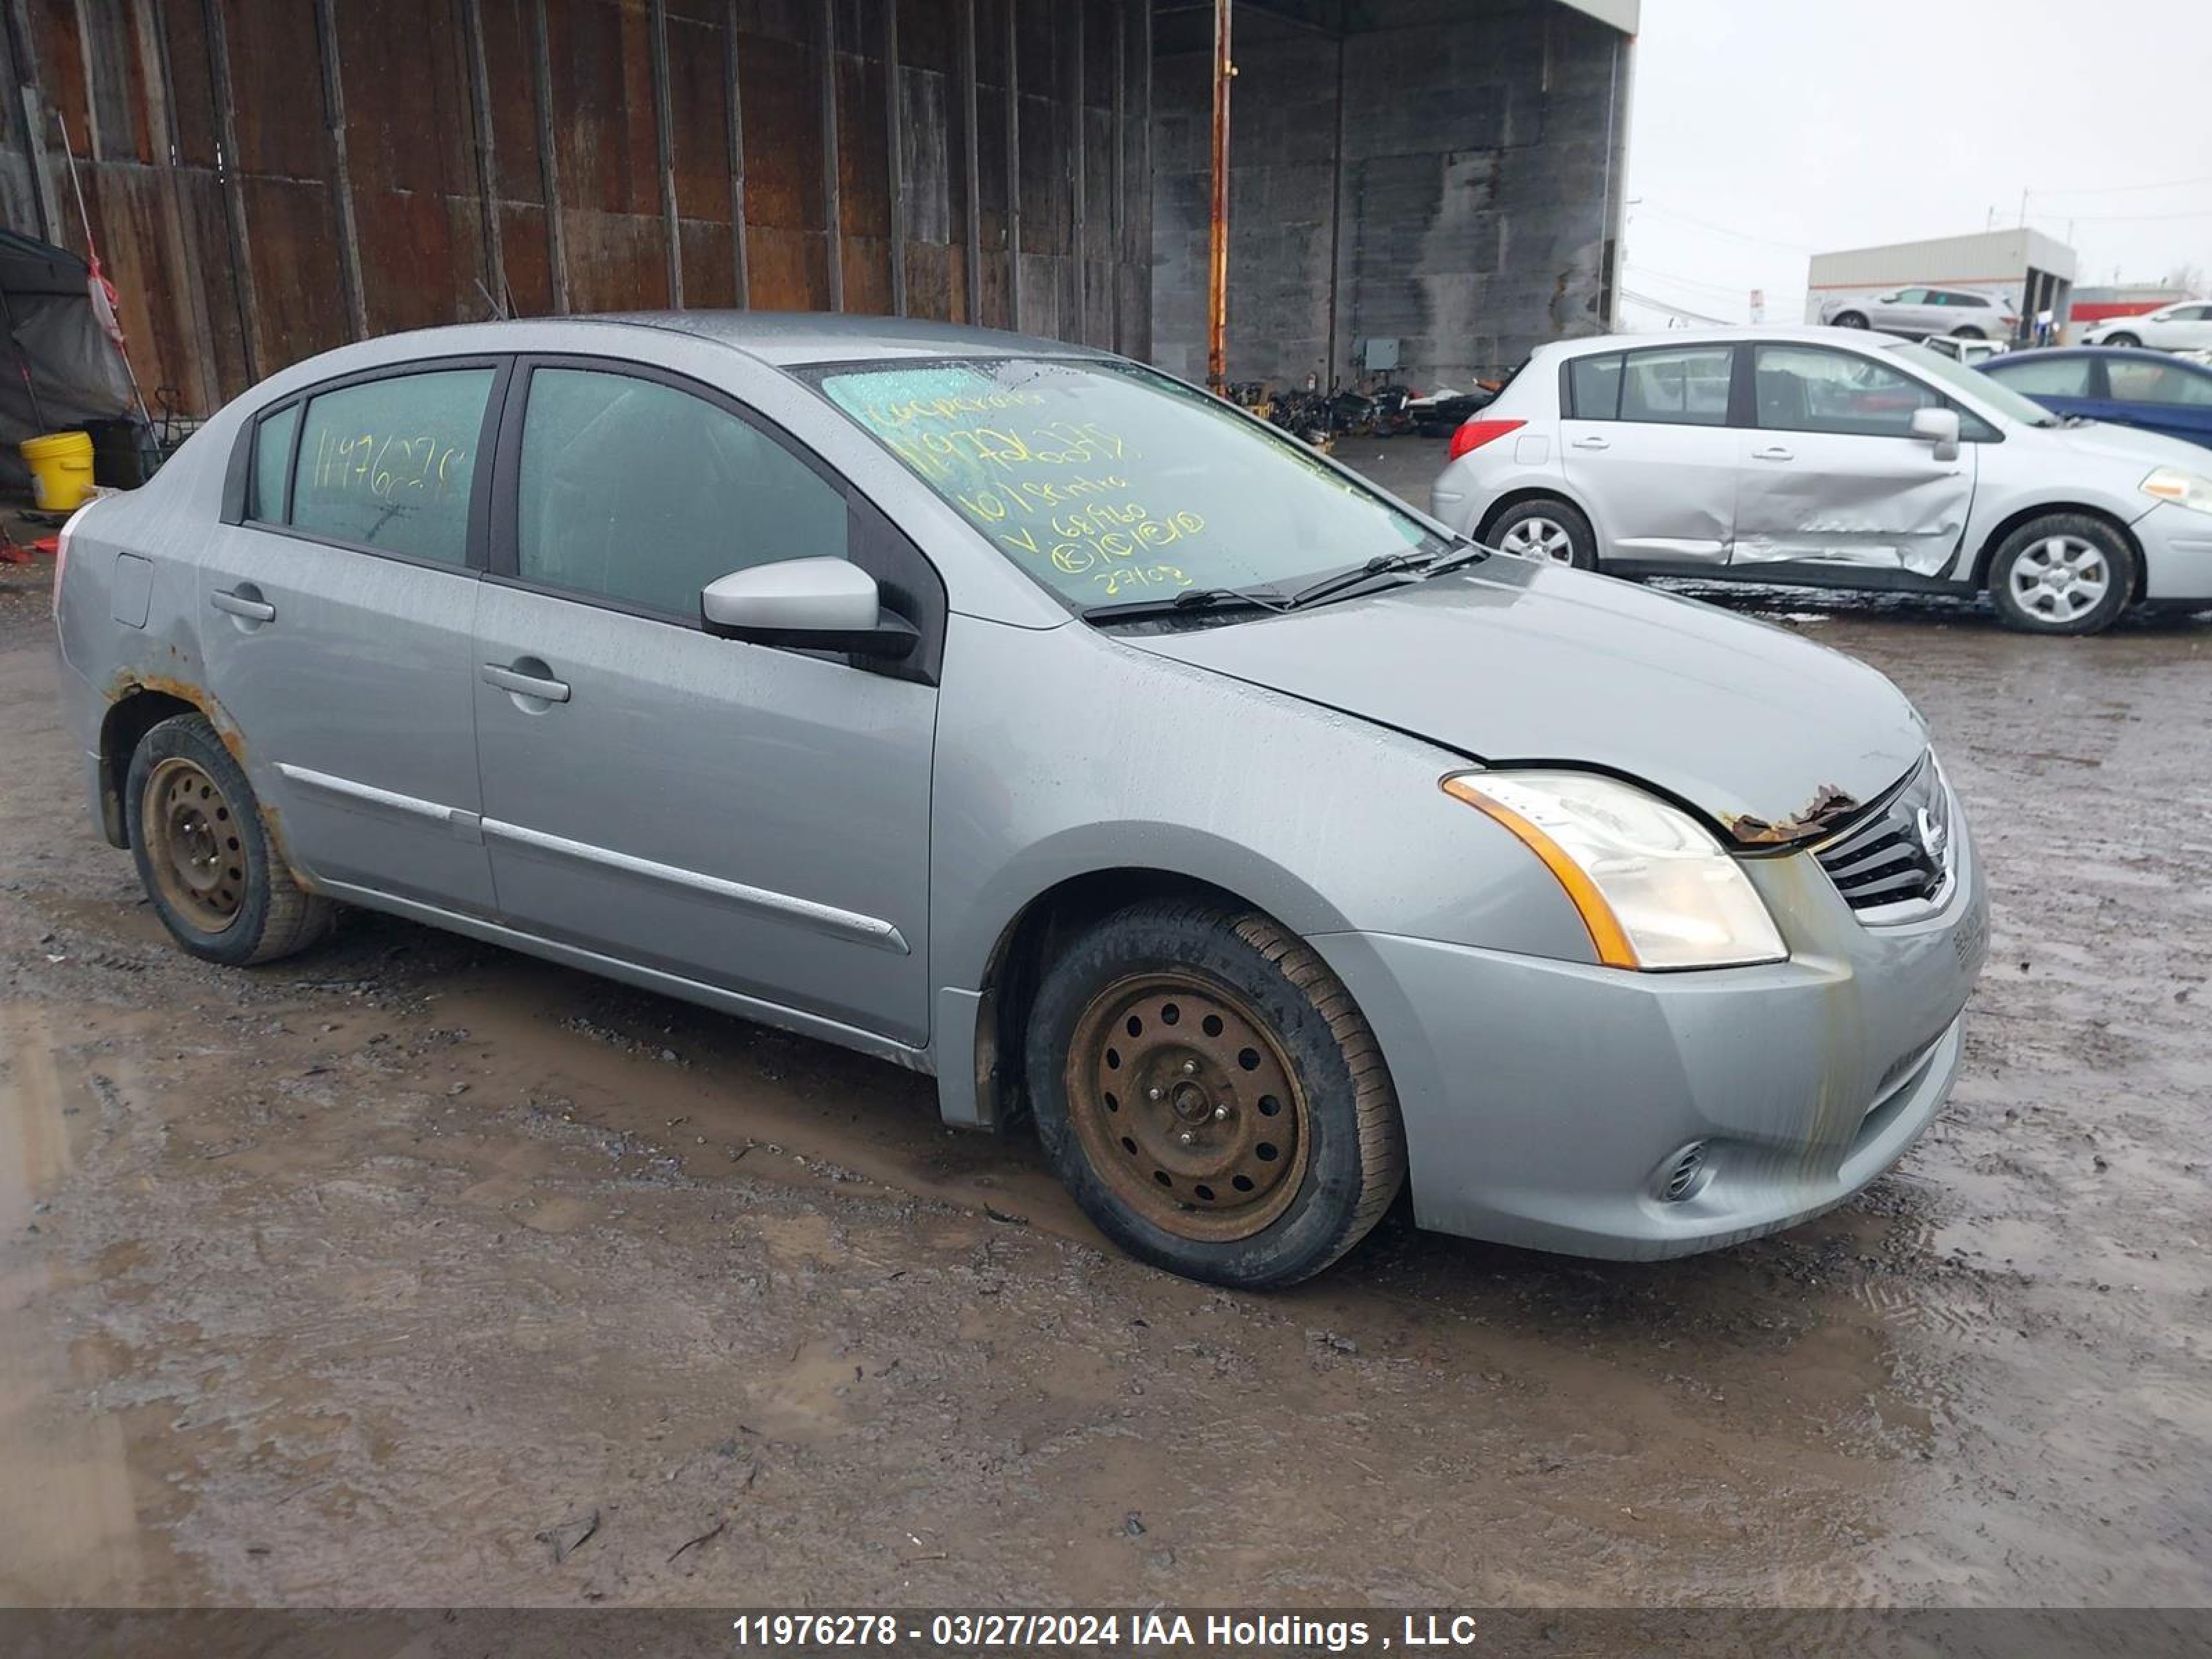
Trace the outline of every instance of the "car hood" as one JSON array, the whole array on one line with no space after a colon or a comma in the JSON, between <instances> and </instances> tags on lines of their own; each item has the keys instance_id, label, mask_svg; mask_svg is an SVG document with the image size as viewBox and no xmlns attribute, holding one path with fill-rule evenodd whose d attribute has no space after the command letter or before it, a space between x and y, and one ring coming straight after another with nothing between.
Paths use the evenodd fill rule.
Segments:
<instances>
[{"instance_id":1,"label":"car hood","mask_svg":"<svg viewBox=\"0 0 2212 1659\"><path fill-rule=\"evenodd\" d=\"M1916 763L1928 744L1924 726L1909 701L1878 672L1783 630L1669 593L1499 554L1468 570L1294 613L1123 638L1126 644L1405 732L1490 764L1578 764L1640 780L1694 807L1747 843L1798 840L1878 796Z\"/></svg>"},{"instance_id":2,"label":"car hood","mask_svg":"<svg viewBox=\"0 0 2212 1659\"><path fill-rule=\"evenodd\" d=\"M2124 489L2133 489L2150 469L2165 464L2202 473L2205 465L2203 447L2179 439L2135 427L2092 420L2082 425L2052 428L2024 427L2019 429L2040 445L2047 445L2072 459L2124 468L2131 474L2120 482ZM2153 497L2142 497L2145 511L2156 503ZM2037 470L2041 471L2045 462L2038 459Z\"/></svg>"}]
</instances>

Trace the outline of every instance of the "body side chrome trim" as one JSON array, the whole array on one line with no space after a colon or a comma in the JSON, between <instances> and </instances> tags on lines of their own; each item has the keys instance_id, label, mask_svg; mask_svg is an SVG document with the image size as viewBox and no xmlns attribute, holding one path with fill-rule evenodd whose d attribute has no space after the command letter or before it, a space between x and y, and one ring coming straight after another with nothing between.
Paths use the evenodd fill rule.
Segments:
<instances>
[{"instance_id":1,"label":"body side chrome trim","mask_svg":"<svg viewBox=\"0 0 2212 1659\"><path fill-rule=\"evenodd\" d=\"M910 954L909 945L894 923L851 911L641 858L487 817L480 821L485 836L551 854L672 885L819 932L901 954Z\"/></svg>"},{"instance_id":2,"label":"body side chrome trim","mask_svg":"<svg viewBox=\"0 0 2212 1659\"><path fill-rule=\"evenodd\" d=\"M345 805L373 806L408 817L444 824L453 830L457 838L469 843L480 843L479 819L474 812L279 761L275 768L287 781L309 791L334 798Z\"/></svg>"}]
</instances>

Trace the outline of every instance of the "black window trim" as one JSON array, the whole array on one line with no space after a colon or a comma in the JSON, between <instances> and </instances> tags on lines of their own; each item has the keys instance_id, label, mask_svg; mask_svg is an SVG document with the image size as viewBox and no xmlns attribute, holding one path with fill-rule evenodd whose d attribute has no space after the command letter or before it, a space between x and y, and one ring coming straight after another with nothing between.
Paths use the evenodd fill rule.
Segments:
<instances>
[{"instance_id":1,"label":"black window trim","mask_svg":"<svg viewBox=\"0 0 2212 1659\"><path fill-rule=\"evenodd\" d=\"M871 660L848 653L781 646L752 646L841 663L890 678L938 684L950 599L941 574L922 550L856 484L800 439L729 392L679 371L621 356L544 351L516 353L502 395L502 411L492 464L486 563L481 576L489 583L704 634L704 621L697 610L678 612L525 576L519 568L520 459L531 377L541 368L610 374L658 384L698 399L757 432L794 458L836 492L847 506L847 559L867 569L857 555L870 539L894 538L911 558L902 558L934 591L907 593L905 608L891 603L903 585L872 569L887 605L921 629L923 642L906 662ZM750 642L730 641L738 648Z\"/></svg>"},{"instance_id":2,"label":"black window trim","mask_svg":"<svg viewBox=\"0 0 2212 1659\"><path fill-rule=\"evenodd\" d=\"M313 384L262 407L243 423L226 483L226 498L221 520L227 525L434 570L482 576L485 568L492 469L481 464L499 432L515 359L510 354L480 352L413 359L349 372ZM477 438L462 560L459 563L301 529L293 524L298 462L306 426L305 409L316 397L380 380L426 374L487 368L495 371ZM301 411L287 454L283 523L252 518L259 430L263 422L295 407Z\"/></svg>"}]
</instances>

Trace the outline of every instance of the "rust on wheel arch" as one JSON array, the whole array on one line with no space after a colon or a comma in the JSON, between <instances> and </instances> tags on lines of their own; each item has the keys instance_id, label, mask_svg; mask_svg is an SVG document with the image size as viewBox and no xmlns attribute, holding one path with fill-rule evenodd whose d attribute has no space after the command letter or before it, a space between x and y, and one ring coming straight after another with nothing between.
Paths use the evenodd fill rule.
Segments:
<instances>
[{"instance_id":1,"label":"rust on wheel arch","mask_svg":"<svg viewBox=\"0 0 2212 1659\"><path fill-rule=\"evenodd\" d=\"M112 678L103 692L112 708L143 693L161 694L181 701L202 714L237 764L250 776L248 750L243 732L212 694L196 683L171 676L144 673L125 669ZM304 878L289 853L280 810L256 796L256 805L279 865L295 887L305 892L315 892L315 884Z\"/></svg>"}]
</instances>

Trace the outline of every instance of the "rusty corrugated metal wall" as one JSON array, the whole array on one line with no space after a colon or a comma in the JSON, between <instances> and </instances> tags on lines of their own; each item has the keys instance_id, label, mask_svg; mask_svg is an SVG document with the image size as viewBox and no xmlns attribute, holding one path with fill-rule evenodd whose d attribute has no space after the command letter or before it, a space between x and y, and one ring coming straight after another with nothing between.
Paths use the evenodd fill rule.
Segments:
<instances>
[{"instance_id":1,"label":"rusty corrugated metal wall","mask_svg":"<svg viewBox=\"0 0 2212 1659\"><path fill-rule=\"evenodd\" d=\"M176 387L186 409L204 413L278 367L360 336L495 314L495 295L518 314L670 306L831 309L976 321L1147 354L1150 343L1150 15L1146 0L0 0L0 210L11 226L84 252L62 148L64 125L143 383Z\"/></svg>"}]
</instances>

